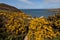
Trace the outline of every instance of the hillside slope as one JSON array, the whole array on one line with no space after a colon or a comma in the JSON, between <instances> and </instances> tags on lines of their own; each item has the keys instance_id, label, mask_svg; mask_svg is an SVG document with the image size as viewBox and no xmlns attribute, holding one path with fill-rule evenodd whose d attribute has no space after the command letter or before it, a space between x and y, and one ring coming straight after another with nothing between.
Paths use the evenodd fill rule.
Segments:
<instances>
[{"instance_id":1,"label":"hillside slope","mask_svg":"<svg viewBox=\"0 0 60 40\"><path fill-rule=\"evenodd\" d=\"M9 4L0 3L0 10L4 10L14 12L23 12L19 9L18 9L15 7L8 5Z\"/></svg>"}]
</instances>

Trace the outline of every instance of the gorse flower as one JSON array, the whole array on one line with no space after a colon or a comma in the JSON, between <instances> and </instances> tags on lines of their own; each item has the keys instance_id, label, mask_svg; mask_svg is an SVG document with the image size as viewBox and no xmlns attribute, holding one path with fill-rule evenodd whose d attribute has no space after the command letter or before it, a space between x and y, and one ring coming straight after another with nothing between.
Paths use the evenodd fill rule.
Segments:
<instances>
[{"instance_id":1,"label":"gorse flower","mask_svg":"<svg viewBox=\"0 0 60 40\"><path fill-rule=\"evenodd\" d=\"M49 22L46 18L42 17L44 18L36 18L30 21L29 29L28 36L28 40L32 40L30 39L37 40L43 40L47 38L52 39L58 35L60 35L56 33L59 33L57 31L55 32L50 24L50 20ZM34 35L33 37L31 36ZM32 37L32 38L31 39L31 37ZM34 38L36 39L33 39Z\"/></svg>"},{"instance_id":2,"label":"gorse flower","mask_svg":"<svg viewBox=\"0 0 60 40\"><path fill-rule=\"evenodd\" d=\"M17 39L15 40L23 40L27 34L27 36L28 40L43 40L48 39L52 40L54 38L58 36L60 36L60 30L59 32L60 28L60 16L58 15L52 16L48 18L43 17L39 18L33 18L32 20L32 17L23 13L11 12L5 12L7 11L3 12L5 11L0 11L0 35L3 37L0 37L0 39L3 39L1 40L5 39L6 40L11 40L9 39L13 40Z\"/></svg>"}]
</instances>

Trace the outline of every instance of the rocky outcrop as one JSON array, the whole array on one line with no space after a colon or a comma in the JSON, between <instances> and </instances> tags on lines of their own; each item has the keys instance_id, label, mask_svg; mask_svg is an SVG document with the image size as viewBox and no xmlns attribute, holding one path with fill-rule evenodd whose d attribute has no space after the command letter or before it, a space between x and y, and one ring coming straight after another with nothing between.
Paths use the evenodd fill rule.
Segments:
<instances>
[{"instance_id":1,"label":"rocky outcrop","mask_svg":"<svg viewBox=\"0 0 60 40\"><path fill-rule=\"evenodd\" d=\"M60 8L55 8L57 9L49 9L49 11L60 13Z\"/></svg>"}]
</instances>

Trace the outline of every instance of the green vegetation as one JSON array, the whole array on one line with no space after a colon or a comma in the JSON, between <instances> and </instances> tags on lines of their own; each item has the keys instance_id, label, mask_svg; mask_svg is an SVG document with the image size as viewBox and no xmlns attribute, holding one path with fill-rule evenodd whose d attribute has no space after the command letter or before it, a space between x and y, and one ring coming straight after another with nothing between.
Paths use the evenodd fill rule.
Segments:
<instances>
[{"instance_id":1,"label":"green vegetation","mask_svg":"<svg viewBox=\"0 0 60 40\"><path fill-rule=\"evenodd\" d=\"M27 33L28 32L27 28L28 30L27 24L26 22L28 21L24 21L28 19L24 18L28 16L23 14L25 13L20 14L22 13L12 12L5 12L7 11L3 12L5 11L0 11L0 39L5 40L15 40L13 39L20 40L18 39L22 40L23 40L23 39Z\"/></svg>"}]
</instances>

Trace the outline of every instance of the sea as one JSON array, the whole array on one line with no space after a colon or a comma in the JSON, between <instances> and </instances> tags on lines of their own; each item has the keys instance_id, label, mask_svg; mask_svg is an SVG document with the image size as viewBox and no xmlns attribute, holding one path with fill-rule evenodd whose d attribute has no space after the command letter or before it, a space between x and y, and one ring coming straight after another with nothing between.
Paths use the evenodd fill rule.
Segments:
<instances>
[{"instance_id":1,"label":"sea","mask_svg":"<svg viewBox=\"0 0 60 40\"><path fill-rule=\"evenodd\" d=\"M49 11L46 9L21 9L24 13L32 16L33 17L39 17L43 16L46 17L51 16L55 14L55 12Z\"/></svg>"}]
</instances>

